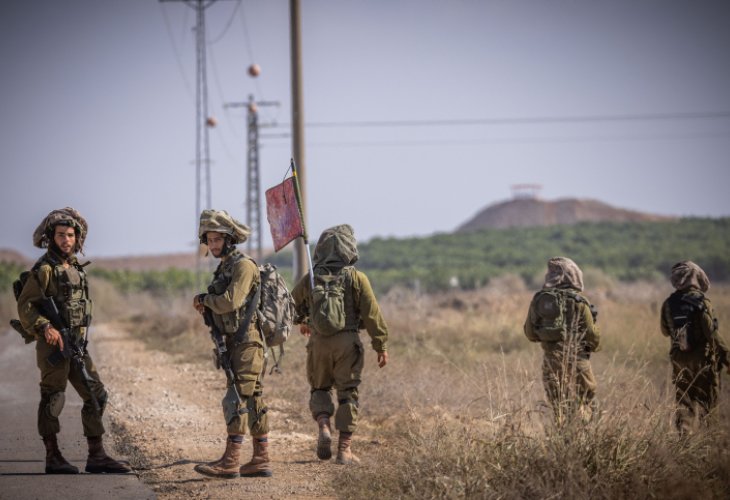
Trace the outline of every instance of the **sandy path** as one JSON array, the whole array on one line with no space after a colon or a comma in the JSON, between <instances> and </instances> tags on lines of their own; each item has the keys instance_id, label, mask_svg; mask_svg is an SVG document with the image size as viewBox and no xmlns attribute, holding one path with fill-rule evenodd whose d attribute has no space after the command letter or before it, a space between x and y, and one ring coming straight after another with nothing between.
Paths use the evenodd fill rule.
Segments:
<instances>
[{"instance_id":1,"label":"sandy path","mask_svg":"<svg viewBox=\"0 0 730 500\"><path fill-rule=\"evenodd\" d=\"M181 363L175 356L146 348L144 343L122 330L105 325L95 327L96 363L111 394L108 416L117 439L117 449L130 457L133 465L140 470L140 477L162 498L277 498L336 497L332 485L338 467L332 463L320 463L314 455L315 437L312 421L303 423L301 408L294 408L291 402L277 398L275 383L267 385L266 397L272 430L269 438L274 478L242 478L231 480L206 479L193 470L194 464L219 458L224 448L225 433L220 405L225 380L222 372L201 364ZM241 461L247 461L252 450L247 435Z\"/></svg>"}]
</instances>

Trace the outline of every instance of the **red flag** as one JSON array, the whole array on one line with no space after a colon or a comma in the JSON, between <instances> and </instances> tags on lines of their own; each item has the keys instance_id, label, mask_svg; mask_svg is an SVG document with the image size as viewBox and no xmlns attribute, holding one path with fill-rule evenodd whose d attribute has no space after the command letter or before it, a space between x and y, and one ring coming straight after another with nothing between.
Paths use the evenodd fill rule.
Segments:
<instances>
[{"instance_id":1,"label":"red flag","mask_svg":"<svg viewBox=\"0 0 730 500\"><path fill-rule=\"evenodd\" d=\"M304 235L304 226L299 205L296 198L295 185L295 177L289 177L280 184L269 189L265 192L267 209L267 219L269 223L274 244L275 251L278 251L296 238Z\"/></svg>"}]
</instances>

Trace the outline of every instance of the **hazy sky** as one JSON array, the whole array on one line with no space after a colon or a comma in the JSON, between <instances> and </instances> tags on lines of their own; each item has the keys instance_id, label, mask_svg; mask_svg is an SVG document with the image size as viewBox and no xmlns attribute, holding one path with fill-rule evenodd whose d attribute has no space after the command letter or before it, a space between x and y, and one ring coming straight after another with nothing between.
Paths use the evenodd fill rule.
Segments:
<instances>
[{"instance_id":1,"label":"hazy sky","mask_svg":"<svg viewBox=\"0 0 730 500\"><path fill-rule=\"evenodd\" d=\"M308 224L314 239L325 226L350 222L359 237L424 235L452 230L485 206L509 198L512 183L543 183L543 198L590 197L623 207L662 214L730 216L730 3L723 1L496 1L302 0L302 38L305 114L307 123L417 121L421 126L307 127ZM86 253L92 256L192 251L196 227L195 201L194 12L187 4L149 0L5 0L0 18L0 165L2 169L0 244L36 256L31 244L32 230L49 210L70 205L80 210L91 224ZM280 108L262 109L261 122L290 123L288 2L284 0L220 0L207 10L210 109L220 125L211 131L213 206L245 219L245 112L223 109L223 102L244 101L248 95L281 102ZM292 146L288 138L262 139L261 162L263 188L281 181L288 166ZM699 113L695 119L528 122L519 119L661 115ZM477 125L427 125L438 120L485 120ZM252 61L262 66L262 75L254 81L245 72ZM262 130L262 134L285 134L287 127Z\"/></svg>"}]
</instances>

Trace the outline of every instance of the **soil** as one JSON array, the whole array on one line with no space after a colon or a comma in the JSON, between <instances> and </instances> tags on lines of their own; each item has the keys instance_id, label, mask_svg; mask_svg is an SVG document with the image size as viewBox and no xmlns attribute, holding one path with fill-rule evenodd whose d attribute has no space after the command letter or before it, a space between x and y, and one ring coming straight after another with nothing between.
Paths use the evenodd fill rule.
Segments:
<instances>
[{"instance_id":1,"label":"soil","mask_svg":"<svg viewBox=\"0 0 730 500\"><path fill-rule=\"evenodd\" d=\"M225 447L226 436L220 402L225 386L225 375L208 364L183 362L179 356L149 349L145 343L117 326L97 325L94 331L96 349L95 362L111 395L107 412L117 452L128 457L143 481L155 491L159 498L336 498L333 482L340 467L334 461L322 462L315 457L316 425L306 414L300 402L276 397L276 379L264 383L270 390L264 394L269 408L269 418L272 429L269 438L274 477L270 478L243 478L224 480L206 478L194 471L194 465L219 458ZM251 453L250 437L246 435L241 462L247 461Z\"/></svg>"}]
</instances>

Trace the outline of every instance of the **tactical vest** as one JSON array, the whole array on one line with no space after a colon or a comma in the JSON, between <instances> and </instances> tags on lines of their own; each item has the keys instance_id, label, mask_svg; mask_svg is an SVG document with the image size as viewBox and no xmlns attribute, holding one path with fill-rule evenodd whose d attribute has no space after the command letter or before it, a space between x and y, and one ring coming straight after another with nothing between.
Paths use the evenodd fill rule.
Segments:
<instances>
[{"instance_id":1,"label":"tactical vest","mask_svg":"<svg viewBox=\"0 0 730 500\"><path fill-rule=\"evenodd\" d=\"M244 255L235 248L218 266L214 274L213 280L208 288L208 292L217 295L222 295L226 291L230 284L233 277L233 271L238 262L250 258ZM221 314L213 313L214 322L222 332L228 335L236 334L243 325L242 324L248 302L253 297L250 292L242 306L238 309L228 313ZM241 342L249 342L247 332L241 332ZM258 272L255 273L254 285L258 286L260 281ZM250 324L255 325L255 316Z\"/></svg>"},{"instance_id":2,"label":"tactical vest","mask_svg":"<svg viewBox=\"0 0 730 500\"><path fill-rule=\"evenodd\" d=\"M92 314L92 302L89 297L87 277L84 268L76 261L72 263L66 268L50 254L47 253L39 259L32 269L35 273L42 265L49 265L52 270L51 280L55 286L55 294L52 296L66 325L72 330L90 326Z\"/></svg>"}]
</instances>

